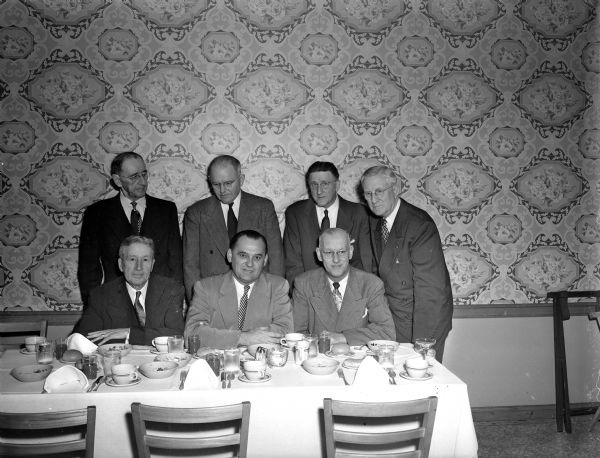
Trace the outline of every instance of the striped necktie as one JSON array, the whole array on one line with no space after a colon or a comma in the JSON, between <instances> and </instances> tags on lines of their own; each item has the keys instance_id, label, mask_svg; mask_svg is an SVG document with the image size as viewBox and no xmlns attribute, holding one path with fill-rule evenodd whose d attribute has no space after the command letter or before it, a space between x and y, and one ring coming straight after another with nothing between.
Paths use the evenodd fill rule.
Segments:
<instances>
[{"instance_id":1,"label":"striped necktie","mask_svg":"<svg viewBox=\"0 0 600 458\"><path fill-rule=\"evenodd\" d=\"M325 231L325 230L330 228L330 220L328 215L328 211L326 208L324 211L324 216L321 222L321 232Z\"/></svg>"},{"instance_id":2,"label":"striped necktie","mask_svg":"<svg viewBox=\"0 0 600 458\"><path fill-rule=\"evenodd\" d=\"M343 300L340 289L340 283L338 282L333 282L333 288L334 288L332 292L335 304L338 311L338 313L341 309Z\"/></svg>"},{"instance_id":3,"label":"striped necktie","mask_svg":"<svg viewBox=\"0 0 600 458\"><path fill-rule=\"evenodd\" d=\"M386 245L389 237L389 230L387 226L387 222L386 218L382 218L381 223L381 232L382 244L382 248L385 248Z\"/></svg>"},{"instance_id":4,"label":"striped necktie","mask_svg":"<svg viewBox=\"0 0 600 458\"><path fill-rule=\"evenodd\" d=\"M143 327L145 326L146 316L145 310L144 309L140 301L141 291L136 291L136 296L134 305L137 317L138 317L139 324Z\"/></svg>"},{"instance_id":5,"label":"striped necktie","mask_svg":"<svg viewBox=\"0 0 600 458\"><path fill-rule=\"evenodd\" d=\"M130 214L131 229L132 235L139 235L141 230L142 219L140 214L136 207L137 203L133 201L131 203L132 207L131 216Z\"/></svg>"},{"instance_id":6,"label":"striped necktie","mask_svg":"<svg viewBox=\"0 0 600 458\"><path fill-rule=\"evenodd\" d=\"M246 313L248 302L248 292L250 288L250 285L244 285L244 291L242 296L240 300L240 306L238 312L238 325L239 331L243 329Z\"/></svg>"}]
</instances>

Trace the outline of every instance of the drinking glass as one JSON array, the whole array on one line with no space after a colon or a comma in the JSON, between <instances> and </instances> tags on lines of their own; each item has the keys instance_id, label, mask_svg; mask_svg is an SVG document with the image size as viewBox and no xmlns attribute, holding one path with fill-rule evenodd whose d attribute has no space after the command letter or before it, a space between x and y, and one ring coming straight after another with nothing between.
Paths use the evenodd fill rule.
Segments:
<instances>
[{"instance_id":1,"label":"drinking glass","mask_svg":"<svg viewBox=\"0 0 600 458\"><path fill-rule=\"evenodd\" d=\"M184 350L184 340L183 336L179 335L174 335L176 336L169 336L167 341L168 345L168 352L171 353L183 352Z\"/></svg>"},{"instance_id":2,"label":"drinking glass","mask_svg":"<svg viewBox=\"0 0 600 458\"><path fill-rule=\"evenodd\" d=\"M84 373L88 379L95 379L97 376L98 368L97 359L95 355L87 355L82 358L77 362L76 367Z\"/></svg>"},{"instance_id":3,"label":"drinking glass","mask_svg":"<svg viewBox=\"0 0 600 458\"><path fill-rule=\"evenodd\" d=\"M377 357L379 364L383 367L387 369L394 367L394 357L395 351L394 346L390 345L379 345L377 349Z\"/></svg>"},{"instance_id":4,"label":"drinking glass","mask_svg":"<svg viewBox=\"0 0 600 458\"><path fill-rule=\"evenodd\" d=\"M280 346L273 348L269 348L267 351L267 362L270 367L280 367L284 366L287 362L288 358L288 349Z\"/></svg>"},{"instance_id":5,"label":"drinking glass","mask_svg":"<svg viewBox=\"0 0 600 458\"><path fill-rule=\"evenodd\" d=\"M122 358L120 350L109 350L104 353L102 357L102 364L104 375L108 376L112 375L112 366L117 364L121 364Z\"/></svg>"},{"instance_id":6,"label":"drinking glass","mask_svg":"<svg viewBox=\"0 0 600 458\"><path fill-rule=\"evenodd\" d=\"M37 344L36 349L36 361L41 364L48 364L52 362L54 357L54 346L53 342L45 341L46 342L41 342Z\"/></svg>"},{"instance_id":7,"label":"drinking glass","mask_svg":"<svg viewBox=\"0 0 600 458\"><path fill-rule=\"evenodd\" d=\"M217 353L210 353L205 355L205 359L209 366L210 366L217 377L220 375L221 369L221 357L222 356Z\"/></svg>"},{"instance_id":8,"label":"drinking glass","mask_svg":"<svg viewBox=\"0 0 600 458\"><path fill-rule=\"evenodd\" d=\"M67 350L67 339L65 338L58 338L54 340L54 347L55 357L57 360L61 360L65 351Z\"/></svg>"},{"instance_id":9,"label":"drinking glass","mask_svg":"<svg viewBox=\"0 0 600 458\"><path fill-rule=\"evenodd\" d=\"M235 373L239 371L240 363L240 350L237 348L233 348L224 350L224 358L223 367L225 372L231 373Z\"/></svg>"},{"instance_id":10,"label":"drinking glass","mask_svg":"<svg viewBox=\"0 0 600 458\"><path fill-rule=\"evenodd\" d=\"M331 350L331 344L330 335L328 331L322 331L319 336L318 343L318 349L319 353L325 353Z\"/></svg>"},{"instance_id":11,"label":"drinking glass","mask_svg":"<svg viewBox=\"0 0 600 458\"><path fill-rule=\"evenodd\" d=\"M188 341L187 348L188 346L188 351L191 355L195 355L199 349L200 347L200 336L198 335L191 335L188 337Z\"/></svg>"},{"instance_id":12,"label":"drinking glass","mask_svg":"<svg viewBox=\"0 0 600 458\"><path fill-rule=\"evenodd\" d=\"M429 349L430 349L436 344L436 339L432 338L416 338L414 345L414 349L422 355L423 359L426 359L427 354Z\"/></svg>"},{"instance_id":13,"label":"drinking glass","mask_svg":"<svg viewBox=\"0 0 600 458\"><path fill-rule=\"evenodd\" d=\"M308 333L305 337L305 340L309 342L308 356L309 358L318 356L318 337L314 335L309 335Z\"/></svg>"}]
</instances>

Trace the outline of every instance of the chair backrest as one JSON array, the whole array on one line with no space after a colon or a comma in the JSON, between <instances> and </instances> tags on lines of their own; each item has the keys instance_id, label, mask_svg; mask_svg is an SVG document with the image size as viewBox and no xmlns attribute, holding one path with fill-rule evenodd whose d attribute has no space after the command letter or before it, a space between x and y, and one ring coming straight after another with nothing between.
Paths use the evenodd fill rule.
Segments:
<instances>
[{"instance_id":1,"label":"chair backrest","mask_svg":"<svg viewBox=\"0 0 600 458\"><path fill-rule=\"evenodd\" d=\"M4 321L0 323L0 344L6 348L19 348L21 344L23 344L26 336L33 335L39 335L45 337L47 332L47 320L36 320L28 319L24 320Z\"/></svg>"},{"instance_id":2,"label":"chair backrest","mask_svg":"<svg viewBox=\"0 0 600 458\"><path fill-rule=\"evenodd\" d=\"M195 408L174 408L145 405L138 402L132 403L131 407L135 436L136 447L140 458L147 458L151 456L149 448L187 450L192 450L228 447L238 449L238 457L246 458L251 404L247 401L237 404L213 407ZM156 431L148 432L146 422L152 422L153 430L158 427L162 430L181 425L195 425L202 429L202 433L186 428L186 434L170 435L159 435ZM234 432L224 434L224 428L230 428ZM215 430L215 435L209 435L210 430Z\"/></svg>"},{"instance_id":3,"label":"chair backrest","mask_svg":"<svg viewBox=\"0 0 600 458\"><path fill-rule=\"evenodd\" d=\"M386 457L424 458L428 457L437 406L437 397L413 400L393 402L357 402L333 400L329 398L324 398L324 415L326 450L328 458L350 456L357 456L337 449L337 444L343 444L344 448L358 447L361 457L367 452L387 450ZM417 450L404 452L393 452L392 448L397 450L403 445L414 445ZM402 420L412 422L401 425Z\"/></svg>"},{"instance_id":4,"label":"chair backrest","mask_svg":"<svg viewBox=\"0 0 600 458\"><path fill-rule=\"evenodd\" d=\"M570 319L570 312L568 298L595 298L595 309L596 311L600 310L600 290L578 291L568 291L564 290L562 291L555 291L547 293L547 298L553 299L554 311L555 317L557 312L560 313L560 318L564 321Z\"/></svg>"},{"instance_id":5,"label":"chair backrest","mask_svg":"<svg viewBox=\"0 0 600 458\"><path fill-rule=\"evenodd\" d=\"M77 451L85 452L85 458L93 458L94 452L96 406L88 406L87 408L67 411L57 411L38 413L6 413L0 412L0 428L2 439L0 443L0 456L14 457L19 456L31 456L36 457L53 454L62 454ZM41 442L31 430L39 430L46 442ZM80 439L74 439L74 433L80 433ZM66 438L61 441L56 441L62 436Z\"/></svg>"}]
</instances>

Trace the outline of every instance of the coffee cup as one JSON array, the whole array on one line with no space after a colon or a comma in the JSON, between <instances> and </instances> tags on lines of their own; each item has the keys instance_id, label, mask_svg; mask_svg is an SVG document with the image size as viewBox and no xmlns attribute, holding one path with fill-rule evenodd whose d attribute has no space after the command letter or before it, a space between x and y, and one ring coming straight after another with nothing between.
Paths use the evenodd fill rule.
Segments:
<instances>
[{"instance_id":1,"label":"coffee cup","mask_svg":"<svg viewBox=\"0 0 600 458\"><path fill-rule=\"evenodd\" d=\"M116 364L111 367L112 378L115 383L120 385L127 384L134 382L139 379L139 374L136 366L132 364L123 363L121 364Z\"/></svg>"},{"instance_id":2,"label":"coffee cup","mask_svg":"<svg viewBox=\"0 0 600 458\"><path fill-rule=\"evenodd\" d=\"M247 379L253 381L260 380L264 378L266 374L266 366L267 368L266 360L247 360L242 362L242 369Z\"/></svg>"},{"instance_id":3,"label":"coffee cup","mask_svg":"<svg viewBox=\"0 0 600 458\"><path fill-rule=\"evenodd\" d=\"M407 373L409 377L416 378L421 378L425 377L429 365L428 361L419 356L420 357L416 357L410 358L405 361L405 368Z\"/></svg>"},{"instance_id":4,"label":"coffee cup","mask_svg":"<svg viewBox=\"0 0 600 458\"><path fill-rule=\"evenodd\" d=\"M161 336L153 339L152 342L153 345L159 353L167 353L168 351L168 342L169 336Z\"/></svg>"},{"instance_id":5,"label":"coffee cup","mask_svg":"<svg viewBox=\"0 0 600 458\"><path fill-rule=\"evenodd\" d=\"M46 342L46 337L38 336L29 336L25 337L25 343L27 351L31 353L35 353L37 349L37 345L41 343Z\"/></svg>"},{"instance_id":6,"label":"coffee cup","mask_svg":"<svg viewBox=\"0 0 600 458\"><path fill-rule=\"evenodd\" d=\"M298 342L304 340L304 334L300 333L289 333L284 335L284 337L280 339L280 343L283 345L287 346L288 348L293 349L297 343Z\"/></svg>"}]
</instances>

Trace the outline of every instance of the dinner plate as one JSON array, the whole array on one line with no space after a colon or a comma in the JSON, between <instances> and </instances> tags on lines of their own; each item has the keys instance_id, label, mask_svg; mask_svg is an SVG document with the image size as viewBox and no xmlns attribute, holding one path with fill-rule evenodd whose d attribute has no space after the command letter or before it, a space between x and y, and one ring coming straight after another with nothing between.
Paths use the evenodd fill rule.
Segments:
<instances>
[{"instance_id":1,"label":"dinner plate","mask_svg":"<svg viewBox=\"0 0 600 458\"><path fill-rule=\"evenodd\" d=\"M241 375L237 378L241 381L247 383L263 383L268 381L272 378L270 374L266 374L264 378L257 380L252 380L248 379L245 375Z\"/></svg>"},{"instance_id":2,"label":"dinner plate","mask_svg":"<svg viewBox=\"0 0 600 458\"><path fill-rule=\"evenodd\" d=\"M118 384L113 381L112 377L108 377L106 380L106 385L113 387L127 387L136 385L140 383L141 382L141 378L139 378L129 383L125 384Z\"/></svg>"},{"instance_id":3,"label":"dinner plate","mask_svg":"<svg viewBox=\"0 0 600 458\"><path fill-rule=\"evenodd\" d=\"M31 352L26 349L28 348L22 348L20 351L21 354L28 355L35 355L36 353L36 351Z\"/></svg>"},{"instance_id":4,"label":"dinner plate","mask_svg":"<svg viewBox=\"0 0 600 458\"><path fill-rule=\"evenodd\" d=\"M414 378L408 375L406 371L400 371L399 374L402 377L409 380L418 381L423 381L431 379L433 376L433 374L429 372L426 373L424 377L420 378Z\"/></svg>"}]
</instances>

